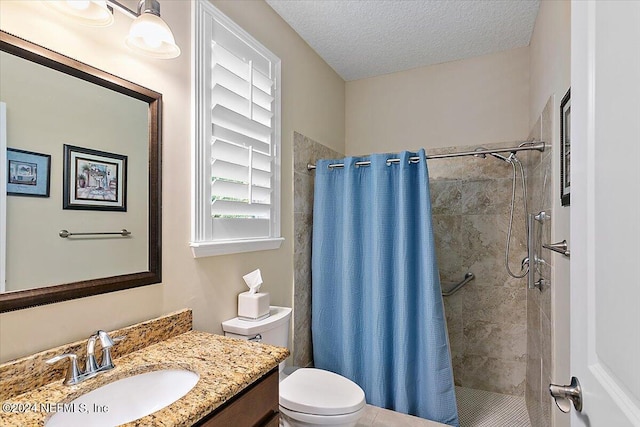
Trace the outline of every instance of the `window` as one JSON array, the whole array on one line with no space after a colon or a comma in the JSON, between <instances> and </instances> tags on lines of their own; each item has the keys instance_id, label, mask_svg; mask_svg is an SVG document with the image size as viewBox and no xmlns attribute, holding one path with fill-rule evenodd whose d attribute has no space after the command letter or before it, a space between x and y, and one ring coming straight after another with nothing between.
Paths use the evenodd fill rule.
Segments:
<instances>
[{"instance_id":1,"label":"window","mask_svg":"<svg viewBox=\"0 0 640 427\"><path fill-rule=\"evenodd\" d=\"M280 59L219 11L207 1L197 1L194 8L194 56L195 124L193 207L191 248L195 257L279 248L282 240L280 233Z\"/></svg>"}]
</instances>

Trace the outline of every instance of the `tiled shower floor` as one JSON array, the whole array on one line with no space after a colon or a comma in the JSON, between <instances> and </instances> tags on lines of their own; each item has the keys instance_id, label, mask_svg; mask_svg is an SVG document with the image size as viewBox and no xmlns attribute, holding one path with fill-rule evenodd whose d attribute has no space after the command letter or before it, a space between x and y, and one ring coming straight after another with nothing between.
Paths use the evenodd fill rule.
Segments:
<instances>
[{"instance_id":1,"label":"tiled shower floor","mask_svg":"<svg viewBox=\"0 0 640 427\"><path fill-rule=\"evenodd\" d=\"M492 392L461 387L456 387L456 393L458 410L461 427L531 427L524 397L506 395Z\"/></svg>"},{"instance_id":2,"label":"tiled shower floor","mask_svg":"<svg viewBox=\"0 0 640 427\"><path fill-rule=\"evenodd\" d=\"M525 403L524 397L513 396L461 387L456 387L456 393L459 417L461 427L531 427ZM358 427L440 427L442 424L372 406L368 404L365 413L356 426Z\"/></svg>"}]
</instances>

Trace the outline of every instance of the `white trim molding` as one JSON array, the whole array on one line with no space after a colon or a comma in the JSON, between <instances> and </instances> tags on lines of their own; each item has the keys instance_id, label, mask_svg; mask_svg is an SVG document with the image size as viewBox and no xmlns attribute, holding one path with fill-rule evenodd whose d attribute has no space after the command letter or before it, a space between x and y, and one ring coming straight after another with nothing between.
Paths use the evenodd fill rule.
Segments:
<instances>
[{"instance_id":1,"label":"white trim molding","mask_svg":"<svg viewBox=\"0 0 640 427\"><path fill-rule=\"evenodd\" d=\"M197 258L238 253L279 249L285 238L269 238L267 239L260 239L242 240L223 242L210 242L192 243L190 244L193 256Z\"/></svg>"},{"instance_id":2,"label":"white trim molding","mask_svg":"<svg viewBox=\"0 0 640 427\"><path fill-rule=\"evenodd\" d=\"M283 239L280 234L281 208L281 145L281 60L258 41L223 14L208 1L199 0L194 3L192 22L194 118L192 160L192 219L190 244L194 257L201 257L244 252L278 249Z\"/></svg>"}]
</instances>

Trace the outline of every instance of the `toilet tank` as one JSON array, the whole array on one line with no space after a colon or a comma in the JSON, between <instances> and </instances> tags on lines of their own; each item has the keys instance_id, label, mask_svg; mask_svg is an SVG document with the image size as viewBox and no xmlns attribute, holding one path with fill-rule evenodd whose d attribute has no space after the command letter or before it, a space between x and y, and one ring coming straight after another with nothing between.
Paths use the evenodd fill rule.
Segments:
<instances>
[{"instance_id":1,"label":"toilet tank","mask_svg":"<svg viewBox=\"0 0 640 427\"><path fill-rule=\"evenodd\" d=\"M288 347L289 326L292 309L287 307L270 306L270 314L267 318L257 321L251 321L238 318L238 317L222 322L222 327L225 335L230 337L256 341L268 344L284 347Z\"/></svg>"}]
</instances>

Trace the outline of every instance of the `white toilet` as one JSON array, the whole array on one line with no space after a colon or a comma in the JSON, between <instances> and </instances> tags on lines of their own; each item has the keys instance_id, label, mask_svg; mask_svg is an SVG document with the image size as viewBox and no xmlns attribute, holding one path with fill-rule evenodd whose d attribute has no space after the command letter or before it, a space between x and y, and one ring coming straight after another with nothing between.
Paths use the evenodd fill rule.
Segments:
<instances>
[{"instance_id":1,"label":"white toilet","mask_svg":"<svg viewBox=\"0 0 640 427\"><path fill-rule=\"evenodd\" d=\"M343 427L353 427L364 413L366 401L363 390L351 380L331 372L313 368L302 368L296 370L288 376L283 373L284 361L280 366L279 401L281 416L281 422L284 427L330 426ZM226 336L256 341L279 346L286 347L288 343L289 324L291 316L291 308L270 306L270 317L257 321L250 321L234 318L221 323Z\"/></svg>"}]
</instances>

